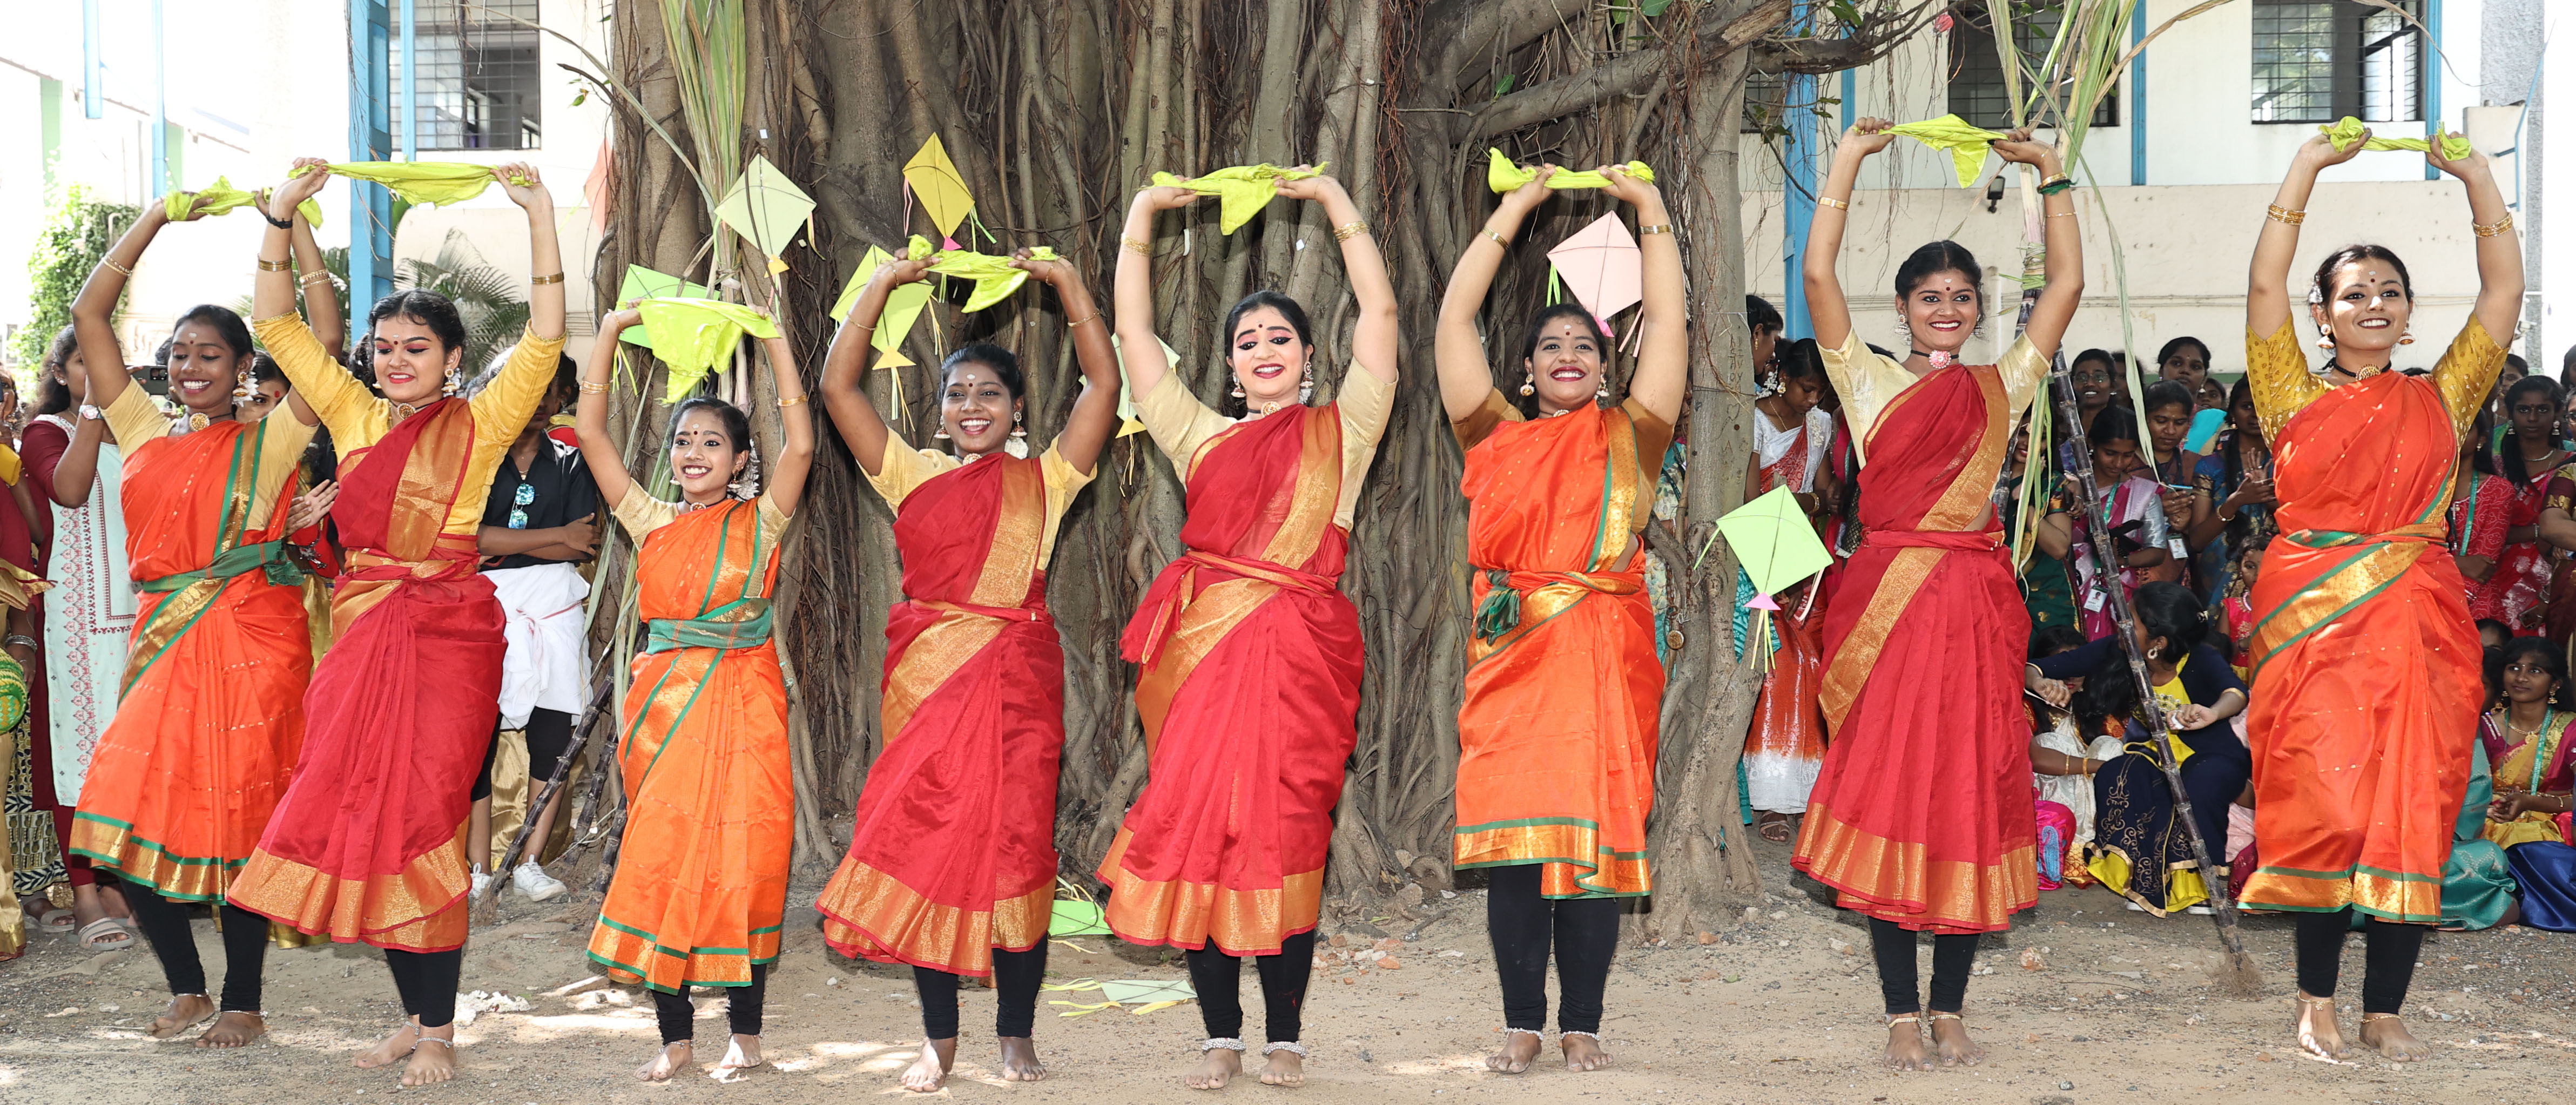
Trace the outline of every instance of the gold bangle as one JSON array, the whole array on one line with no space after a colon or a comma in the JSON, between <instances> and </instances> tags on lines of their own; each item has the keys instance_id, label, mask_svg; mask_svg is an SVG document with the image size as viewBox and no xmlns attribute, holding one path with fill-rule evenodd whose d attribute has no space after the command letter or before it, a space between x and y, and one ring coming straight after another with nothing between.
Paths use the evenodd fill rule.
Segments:
<instances>
[{"instance_id":1,"label":"gold bangle","mask_svg":"<svg viewBox=\"0 0 2576 1105\"><path fill-rule=\"evenodd\" d=\"M2267 218L2288 225L2296 226L2303 224L2306 214L2304 210L2293 210L2274 204L2267 207Z\"/></svg>"},{"instance_id":2,"label":"gold bangle","mask_svg":"<svg viewBox=\"0 0 2576 1105\"><path fill-rule=\"evenodd\" d=\"M585 380L579 382L579 389L582 394L607 394L611 389L608 383L596 383Z\"/></svg>"},{"instance_id":3,"label":"gold bangle","mask_svg":"<svg viewBox=\"0 0 2576 1105\"><path fill-rule=\"evenodd\" d=\"M331 274L325 270L318 270L314 272L301 275L298 279L299 283L309 284L319 281L327 283L332 280Z\"/></svg>"},{"instance_id":4,"label":"gold bangle","mask_svg":"<svg viewBox=\"0 0 2576 1105\"><path fill-rule=\"evenodd\" d=\"M546 286L564 283L565 275L562 271L550 275L532 277L531 282L532 286Z\"/></svg>"},{"instance_id":5,"label":"gold bangle","mask_svg":"<svg viewBox=\"0 0 2576 1105\"><path fill-rule=\"evenodd\" d=\"M101 263L105 266L118 272L125 276L130 277L134 274L134 270L126 266L119 264L113 260L112 256L102 256Z\"/></svg>"},{"instance_id":6,"label":"gold bangle","mask_svg":"<svg viewBox=\"0 0 2576 1105\"><path fill-rule=\"evenodd\" d=\"M810 396L804 394L800 394L792 397L783 397L777 400L777 405L782 408L798 405L805 403Z\"/></svg>"},{"instance_id":7,"label":"gold bangle","mask_svg":"<svg viewBox=\"0 0 2576 1105\"><path fill-rule=\"evenodd\" d=\"M1488 228L1480 232L1482 236L1507 251L1509 247L1506 238Z\"/></svg>"},{"instance_id":8,"label":"gold bangle","mask_svg":"<svg viewBox=\"0 0 2576 1105\"><path fill-rule=\"evenodd\" d=\"M1068 330L1090 322L1097 321L1103 317L1104 312L1096 309L1093 314L1066 324Z\"/></svg>"},{"instance_id":9,"label":"gold bangle","mask_svg":"<svg viewBox=\"0 0 2576 1105\"><path fill-rule=\"evenodd\" d=\"M2472 228L2476 235L2482 238L2495 237L2506 233L2511 230L2514 224L2512 214L2510 212L2493 224L2478 224L2473 221Z\"/></svg>"},{"instance_id":10,"label":"gold bangle","mask_svg":"<svg viewBox=\"0 0 2576 1105\"><path fill-rule=\"evenodd\" d=\"M1370 233L1370 226L1365 221L1356 221L1336 227L1333 232L1336 238L1341 241L1347 242L1360 235Z\"/></svg>"},{"instance_id":11,"label":"gold bangle","mask_svg":"<svg viewBox=\"0 0 2576 1105\"><path fill-rule=\"evenodd\" d=\"M293 266L290 261L271 261L261 258L258 262L258 270L265 272L286 272L291 271Z\"/></svg>"},{"instance_id":12,"label":"gold bangle","mask_svg":"<svg viewBox=\"0 0 2576 1105\"><path fill-rule=\"evenodd\" d=\"M1847 201L1833 197L1819 196L1816 201L1819 205L1847 211L1851 208Z\"/></svg>"},{"instance_id":13,"label":"gold bangle","mask_svg":"<svg viewBox=\"0 0 2576 1105\"><path fill-rule=\"evenodd\" d=\"M2061 171L2044 177L2038 187L2044 190L2059 184L2071 184L2071 177L2066 173Z\"/></svg>"},{"instance_id":14,"label":"gold bangle","mask_svg":"<svg viewBox=\"0 0 2576 1105\"><path fill-rule=\"evenodd\" d=\"M1122 237L1123 248L1148 257L1153 255L1153 246L1148 242L1143 242L1131 237Z\"/></svg>"},{"instance_id":15,"label":"gold bangle","mask_svg":"<svg viewBox=\"0 0 2576 1105\"><path fill-rule=\"evenodd\" d=\"M1639 225L1635 233L1640 237L1659 234L1668 235L1675 233L1672 223Z\"/></svg>"}]
</instances>

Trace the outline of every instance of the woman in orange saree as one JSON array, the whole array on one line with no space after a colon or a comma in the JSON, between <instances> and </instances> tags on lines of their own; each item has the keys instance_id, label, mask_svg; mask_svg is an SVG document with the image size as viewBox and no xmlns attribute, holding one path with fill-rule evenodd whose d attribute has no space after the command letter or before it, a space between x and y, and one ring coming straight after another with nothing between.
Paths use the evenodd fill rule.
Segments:
<instances>
[{"instance_id":1,"label":"woman in orange saree","mask_svg":"<svg viewBox=\"0 0 2576 1105\"><path fill-rule=\"evenodd\" d=\"M1258 291L1234 305L1224 324L1225 361L1247 416L1229 419L1201 404L1168 363L1154 329L1150 255L1155 214L1201 198L1185 187L1149 187L1130 204L1116 279L1119 338L1139 417L1185 484L1189 517L1180 537L1186 550L1156 578L1121 640L1125 657L1142 664L1135 698L1149 747L1149 775L1096 874L1110 886L1106 923L1129 942L1185 948L1208 1036L1186 1085L1216 1089L1241 1072L1239 956L1256 956L1266 1007L1265 1084L1302 1085L1301 1020L1333 812L1353 746L1363 647L1355 606L1336 588L1362 483L1393 404L1398 336L1395 295L1374 238L1337 180L1319 175L1277 182L1279 196L1319 202L1335 230L1357 305L1351 360L1334 403L1309 405L1314 347L1304 309L1277 291Z\"/></svg>"},{"instance_id":2,"label":"woman in orange saree","mask_svg":"<svg viewBox=\"0 0 2576 1105\"><path fill-rule=\"evenodd\" d=\"M1109 331L1075 268L1063 261L1031 260L1024 250L1012 263L1056 287L1086 382L1053 444L1034 458L1025 455L1026 383L1016 356L994 345L973 343L950 354L941 368L941 429L957 453L913 449L885 423L859 386L872 335L891 290L926 276L928 260L893 261L874 274L836 337L821 386L825 405L869 480L893 509L904 599L890 611L882 701L885 750L870 767L848 854L818 900L828 944L847 955L910 965L923 1008L926 1044L903 1081L914 1092L937 1091L953 1067L958 1034L958 975L991 977L1000 995L997 1025L1005 1081L1044 1078L1034 1047L1034 1006L1045 971L1047 931L1059 862L1054 846L1059 759L1064 738L1062 652L1045 600L1045 576L1062 518L1118 425L1120 382Z\"/></svg>"},{"instance_id":3,"label":"woman in orange saree","mask_svg":"<svg viewBox=\"0 0 2576 1105\"><path fill-rule=\"evenodd\" d=\"M166 417L143 390L132 385L111 319L130 272L168 218L166 205L154 204L96 268L72 309L87 366L87 395L122 445L125 477L120 490L130 570L139 598L119 704L95 748L73 825L72 849L126 882L126 900L161 963L173 997L149 1033L163 1038L216 1015L199 1046L239 1047L262 1035L261 978L268 923L223 899L231 878L249 858L297 762L304 734L302 699L313 666L302 604L301 573L286 551L298 461L317 429L314 413L296 398L275 418L248 424L235 419L236 398L251 392L253 352L249 330L235 312L209 304L181 315L168 348L169 393L187 411L184 419ZM227 964L220 1005L209 997L185 902L217 905ZM306 262L321 271L308 234L294 235Z\"/></svg>"},{"instance_id":4,"label":"woman in orange saree","mask_svg":"<svg viewBox=\"0 0 2576 1105\"><path fill-rule=\"evenodd\" d=\"M1521 395L1534 398L1536 418L1511 405L1495 386L1476 319L1511 237L1546 197L1550 166L1531 181L1506 195L1457 263L1443 304L1435 347L1444 406L1463 449L1475 621L1461 709L1454 867L1489 869L1487 918L1504 998L1505 1038L1489 1069L1525 1071L1540 1051L1547 1011L1546 972L1553 949L1560 981L1559 1048L1569 1069L1587 1072L1609 1063L1597 1032L1624 899L1650 893L1645 822L1653 801L1658 715L1665 684L1643 572L1639 534L1651 516L1656 479L1680 409L1687 359L1683 274L1669 213L1652 182L1604 167L1608 195L1636 206L1645 283L1639 355L1626 402L1608 407L1610 339L1588 308L1564 302L1540 311L1523 338Z\"/></svg>"},{"instance_id":5,"label":"woman in orange saree","mask_svg":"<svg viewBox=\"0 0 2576 1105\"><path fill-rule=\"evenodd\" d=\"M491 384L468 401L444 394L462 377L465 329L453 303L434 291L407 289L374 303L365 342L381 398L334 362L295 310L286 230L296 205L319 191L330 173L310 157L262 205L270 223L255 284L255 332L341 451L339 492L331 510L348 563L331 597L336 644L315 668L304 700L305 742L291 781L227 897L233 904L306 933L382 947L408 1014L406 1023L355 1061L376 1068L408 1056L404 1085L452 1079L453 1008L467 927L467 868L461 833L497 707L503 621L491 585L476 574L476 536L493 473L551 381L565 332L561 261L550 197L529 165L495 166L495 180L527 214L535 274L528 328Z\"/></svg>"},{"instance_id":6,"label":"woman in orange saree","mask_svg":"<svg viewBox=\"0 0 2576 1105\"><path fill-rule=\"evenodd\" d=\"M2319 266L2307 298L2319 345L2332 351L2328 373L2313 375L2292 323L2288 272L2317 172L2361 153L2361 138L2342 149L2322 134L2299 148L2257 239L2248 294L2248 382L2274 454L2278 530L2251 594L2254 675L2249 718L2258 866L2239 895L2247 909L2297 911L2298 1039L2301 1049L2328 1060L2346 1052L2334 1005L2341 947L2355 911L2367 917L2361 1043L2401 1062L2431 1054L2399 1017L2424 931L2440 922L2443 876L2470 776L2483 686L2479 643L2444 531L2460 437L2496 382L2505 353L2493 334L2514 335L2523 295L2520 242L2483 156L2447 160L2434 140L2426 162L2466 184L2482 285L2471 317L2427 378L2389 371L2414 309L2409 274L2395 254L2377 245L2346 246Z\"/></svg>"},{"instance_id":7,"label":"woman in orange saree","mask_svg":"<svg viewBox=\"0 0 2576 1105\"><path fill-rule=\"evenodd\" d=\"M618 866L588 944L588 957L618 979L644 982L653 997L664 1047L636 1073L647 1081L664 1081L693 1064L691 986L725 989L731 1038L717 1077L764 1062L759 1041L768 968L780 955L793 816L786 686L771 633L778 542L800 500L814 453L811 420L791 349L784 337L766 339L786 441L766 466L760 464L748 416L724 400L698 395L679 404L670 420L668 464L681 501L656 500L635 483L608 429L607 398L621 333L641 317L631 308L605 317L582 377L576 417L584 458L601 498L637 545L636 607L648 639L632 662L617 744L628 812Z\"/></svg>"},{"instance_id":8,"label":"woman in orange saree","mask_svg":"<svg viewBox=\"0 0 2576 1105\"><path fill-rule=\"evenodd\" d=\"M1884 1060L1894 1070L1920 1070L1932 1065L1922 1036L1925 1004L1917 987L1916 932L1934 934L1929 1016L1939 1065L1975 1064L1983 1056L1960 1017L1978 933L2006 929L2012 914L2036 903L2036 828L2027 721L2020 690L2030 623L1990 502L2015 426L2035 395L2082 294L2080 238L2058 153L2020 131L1994 143L1994 152L2042 174L2047 279L2020 335L1995 366L1961 364L1960 351L1986 318L1978 263L1956 242L1935 242L1917 249L1896 271L1895 302L1912 355L1902 361L1871 353L1855 329L1835 269L1855 182L1864 159L1890 142L1885 120L1865 119L1845 134L1820 195L1803 274L1818 345L1861 454L1859 522L1867 531L1823 623L1826 670L1820 696L1831 739L1795 848L1793 865L1837 890L1839 904L1867 915L1890 1029Z\"/></svg>"}]
</instances>

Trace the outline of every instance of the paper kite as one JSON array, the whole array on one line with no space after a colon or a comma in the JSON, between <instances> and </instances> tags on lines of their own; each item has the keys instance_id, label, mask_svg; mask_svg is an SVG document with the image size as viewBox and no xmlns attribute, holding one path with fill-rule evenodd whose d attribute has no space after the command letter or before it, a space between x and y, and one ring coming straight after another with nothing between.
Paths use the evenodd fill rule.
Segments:
<instances>
[{"instance_id":1,"label":"paper kite","mask_svg":"<svg viewBox=\"0 0 2576 1105\"><path fill-rule=\"evenodd\" d=\"M1276 197L1278 181L1305 179L1320 175L1327 165L1318 165L1305 171L1263 164L1227 167L1196 178L1183 179L1166 172L1156 172L1152 178L1153 185L1185 187L1204 195L1217 195L1220 199L1220 233L1230 235Z\"/></svg>"},{"instance_id":2,"label":"paper kite","mask_svg":"<svg viewBox=\"0 0 2576 1105\"><path fill-rule=\"evenodd\" d=\"M639 304L643 326L653 340L652 348L670 369L665 402L675 404L683 400L718 363L731 357L744 334L773 339L779 334L769 317L748 306L702 298L651 298Z\"/></svg>"},{"instance_id":3,"label":"paper kite","mask_svg":"<svg viewBox=\"0 0 2576 1105\"><path fill-rule=\"evenodd\" d=\"M410 204L447 205L466 201L480 195L493 181L493 166L463 163L374 161L368 162L326 164L325 168L335 175L382 184ZM529 181L519 178L511 183L525 186ZM290 177L303 175L304 169L298 168Z\"/></svg>"},{"instance_id":4,"label":"paper kite","mask_svg":"<svg viewBox=\"0 0 2576 1105\"><path fill-rule=\"evenodd\" d=\"M1093 902L1056 900L1051 903L1051 917L1048 933L1050 937L1109 934L1111 930L1105 923L1101 906Z\"/></svg>"},{"instance_id":5,"label":"paper kite","mask_svg":"<svg viewBox=\"0 0 2576 1105\"><path fill-rule=\"evenodd\" d=\"M1535 166L1517 166L1498 149L1489 148L1488 185L1497 194L1513 191L1535 179L1539 169ZM1606 188L1610 182L1606 175L1596 171L1573 171L1562 168L1548 178L1547 187L1551 190ZM1655 175L1649 166L1640 161L1631 161L1624 167L1629 175L1650 183L1655 182Z\"/></svg>"},{"instance_id":6,"label":"paper kite","mask_svg":"<svg viewBox=\"0 0 2576 1105\"><path fill-rule=\"evenodd\" d=\"M934 133L905 166L902 174L908 188L943 239L943 248L953 250L961 248L954 238L955 228L973 212L975 202L960 172L949 157L939 136Z\"/></svg>"},{"instance_id":7,"label":"paper kite","mask_svg":"<svg viewBox=\"0 0 2576 1105\"><path fill-rule=\"evenodd\" d=\"M915 364L900 352L900 347L931 298L933 287L926 280L893 288L871 336L871 346L881 354L873 368L893 368ZM844 321L875 271L896 259L880 247L870 247L830 314L836 320Z\"/></svg>"},{"instance_id":8,"label":"paper kite","mask_svg":"<svg viewBox=\"0 0 2576 1105\"><path fill-rule=\"evenodd\" d=\"M680 278L631 263L623 275L616 301L619 305L634 304L646 299L660 298L713 299L715 294L709 288L684 281ZM630 326L621 333L621 341L649 350L655 348L643 328Z\"/></svg>"},{"instance_id":9,"label":"paper kite","mask_svg":"<svg viewBox=\"0 0 2576 1105\"><path fill-rule=\"evenodd\" d=\"M2326 134L2339 152L2348 150L2367 128L2357 117L2345 116L2336 124L2319 127L2320 132ZM2392 138L2372 136L2364 146L2367 151L2388 151L2395 150L2428 152L2429 139L2404 137ZM2446 132L2441 132L2445 160L2455 161L2467 157L2473 148L2467 137Z\"/></svg>"},{"instance_id":10,"label":"paper kite","mask_svg":"<svg viewBox=\"0 0 2576 1105\"><path fill-rule=\"evenodd\" d=\"M1832 558L1790 490L1783 485L1720 517L1715 526L1733 549L1759 597L1753 605L1762 609L1777 608L1768 604L1770 597L1827 568Z\"/></svg>"},{"instance_id":11,"label":"paper kite","mask_svg":"<svg viewBox=\"0 0 2576 1105\"><path fill-rule=\"evenodd\" d=\"M769 270L774 274L788 268L783 256L815 207L814 201L764 156L755 156L740 178L730 187L714 212L721 222L738 232L769 258Z\"/></svg>"},{"instance_id":12,"label":"paper kite","mask_svg":"<svg viewBox=\"0 0 2576 1105\"><path fill-rule=\"evenodd\" d=\"M1974 186L1980 176L1992 143L2005 139L2005 135L1973 126L1955 114L1947 114L1934 119L1889 127L1886 132L1913 138L1934 149L1948 152L1952 158L1957 179L1962 187Z\"/></svg>"},{"instance_id":13,"label":"paper kite","mask_svg":"<svg viewBox=\"0 0 2576 1105\"><path fill-rule=\"evenodd\" d=\"M1605 334L1610 333L1609 318L1642 300L1642 261L1638 245L1615 213L1606 213L1550 251L1549 256L1556 273L1572 296L1597 318Z\"/></svg>"},{"instance_id":14,"label":"paper kite","mask_svg":"<svg viewBox=\"0 0 2576 1105\"><path fill-rule=\"evenodd\" d=\"M1123 1006L1131 1005L1148 1006L1136 1011L1141 1014L1160 1004L1167 1005L1195 998L1194 990L1186 980L1173 979L1169 980L1102 980L1100 985L1104 998Z\"/></svg>"}]
</instances>

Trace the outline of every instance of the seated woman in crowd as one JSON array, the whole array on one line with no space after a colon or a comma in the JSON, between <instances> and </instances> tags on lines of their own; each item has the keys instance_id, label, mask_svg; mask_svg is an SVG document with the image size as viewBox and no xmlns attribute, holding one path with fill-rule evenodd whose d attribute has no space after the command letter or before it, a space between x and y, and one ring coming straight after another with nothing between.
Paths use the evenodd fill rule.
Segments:
<instances>
[{"instance_id":1,"label":"seated woman in crowd","mask_svg":"<svg viewBox=\"0 0 2576 1105\"><path fill-rule=\"evenodd\" d=\"M2157 483L2141 474L2147 471L2137 435L2135 416L2125 408L2111 407L2094 416L2085 437L2091 449L2097 497L2107 502L2111 538L2121 564L2119 584L2133 594L2148 570L2163 568L2171 557L2166 545L2169 531ZM2108 637L2114 625L2105 583L2099 578L2091 545L2098 538L2082 510L2080 493L2070 482L2052 498L2048 512L2035 531L2036 543L2049 556L2069 561L2076 567L2079 626L2089 640Z\"/></svg>"},{"instance_id":2,"label":"seated woman in crowd","mask_svg":"<svg viewBox=\"0 0 2576 1105\"><path fill-rule=\"evenodd\" d=\"M2513 881L2521 887L2520 921L2550 931L2576 931L2576 849L2566 842L2567 811L2576 806L2576 764L2569 755L2569 721L2576 716L2563 653L2539 638L2519 637L2490 653L2487 672L2499 704L2482 719L2478 752L2493 766L2492 796L2483 827L2484 840L2503 847ZM2450 878L2446 877L2444 899L2445 924L2452 919Z\"/></svg>"},{"instance_id":3,"label":"seated woman in crowd","mask_svg":"<svg viewBox=\"0 0 2576 1105\"><path fill-rule=\"evenodd\" d=\"M2093 780L2107 762L2122 754L2117 723L2105 732L2097 701L2083 692L2085 674L2076 674L2062 680L2071 694L2063 705L2042 701L2034 706L2034 732L2030 753L2039 800L2063 805L2073 817L2073 831L2063 846L2076 856L2092 840L2095 820ZM2033 635L2029 656L2033 663L2086 648L2084 637L2070 626L2042 626Z\"/></svg>"}]
</instances>

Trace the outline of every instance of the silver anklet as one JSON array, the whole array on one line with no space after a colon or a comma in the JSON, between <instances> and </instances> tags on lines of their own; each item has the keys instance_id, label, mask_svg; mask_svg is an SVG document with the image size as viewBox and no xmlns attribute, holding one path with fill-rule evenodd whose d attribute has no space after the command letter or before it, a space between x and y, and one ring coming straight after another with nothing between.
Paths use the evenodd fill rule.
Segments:
<instances>
[{"instance_id":1,"label":"silver anklet","mask_svg":"<svg viewBox=\"0 0 2576 1105\"><path fill-rule=\"evenodd\" d=\"M1563 1038L1580 1036L1593 1040L1596 1045L1601 1044L1601 1039L1596 1032L1568 1030L1561 1030L1558 1034L1561 1043Z\"/></svg>"},{"instance_id":2,"label":"silver anklet","mask_svg":"<svg viewBox=\"0 0 2576 1105\"><path fill-rule=\"evenodd\" d=\"M1514 1035L1529 1035L1535 1038L1544 1039L1545 1033L1539 1030L1524 1029L1506 1026L1502 1031L1508 1037Z\"/></svg>"},{"instance_id":3,"label":"silver anklet","mask_svg":"<svg viewBox=\"0 0 2576 1105\"><path fill-rule=\"evenodd\" d=\"M1273 1041L1266 1044L1262 1054L1266 1056L1272 1053L1285 1051L1293 1054L1302 1059L1308 1055L1307 1048L1299 1042L1289 1041Z\"/></svg>"},{"instance_id":4,"label":"silver anklet","mask_svg":"<svg viewBox=\"0 0 2576 1105\"><path fill-rule=\"evenodd\" d=\"M1234 1051L1240 1053L1246 1050L1244 1043L1238 1038L1209 1038L1204 1040L1200 1046L1200 1050L1203 1054L1208 1051L1221 1049Z\"/></svg>"},{"instance_id":5,"label":"silver anklet","mask_svg":"<svg viewBox=\"0 0 2576 1105\"><path fill-rule=\"evenodd\" d=\"M423 1042L440 1044L453 1052L455 1045L453 1040L448 1038L432 1037L421 1034L416 1036L416 1043Z\"/></svg>"}]
</instances>

